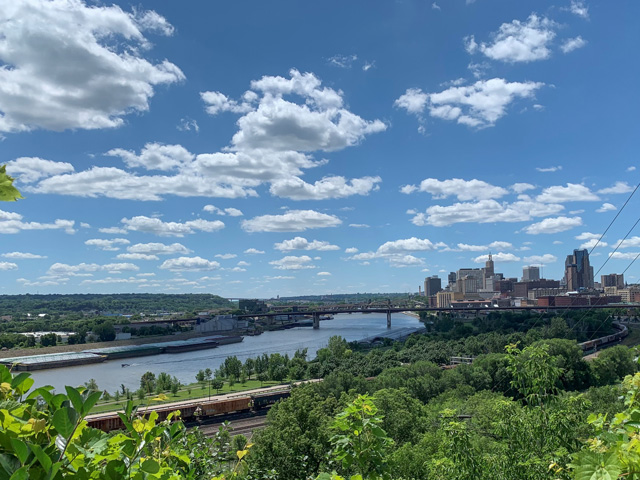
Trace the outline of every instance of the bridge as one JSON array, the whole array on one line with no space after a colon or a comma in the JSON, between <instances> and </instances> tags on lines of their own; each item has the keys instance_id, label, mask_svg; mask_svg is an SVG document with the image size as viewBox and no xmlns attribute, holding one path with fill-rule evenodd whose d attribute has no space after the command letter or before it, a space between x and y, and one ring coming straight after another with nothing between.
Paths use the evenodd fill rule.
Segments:
<instances>
[{"instance_id":1,"label":"bridge","mask_svg":"<svg viewBox=\"0 0 640 480\"><path fill-rule=\"evenodd\" d=\"M482 312L517 311L533 311L543 313L571 310L609 309L616 308L640 308L638 304L581 305L551 306L532 306L484 307L480 306L460 307L420 307L404 305L380 304L356 304L354 305L329 305L308 310L302 310L291 312L250 313L238 315L238 318L267 318L286 315L293 316L309 316L313 318L313 328L318 330L320 323L320 316L325 315L344 313L386 313L387 319L387 328L391 328L391 313L414 312L460 313L465 312L478 314Z\"/></svg>"}]
</instances>

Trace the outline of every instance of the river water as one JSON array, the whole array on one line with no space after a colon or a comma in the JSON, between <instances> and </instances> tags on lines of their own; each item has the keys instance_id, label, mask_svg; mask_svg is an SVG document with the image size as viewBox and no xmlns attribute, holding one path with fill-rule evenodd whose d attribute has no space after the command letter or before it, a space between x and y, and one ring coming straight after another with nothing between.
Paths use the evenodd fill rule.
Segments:
<instances>
[{"instance_id":1,"label":"river water","mask_svg":"<svg viewBox=\"0 0 640 480\"><path fill-rule=\"evenodd\" d=\"M264 354L279 353L293 355L297 349L308 348L308 359L314 358L318 349L326 347L331 336L338 335L350 342L386 332L386 314L337 314L333 320L321 321L319 330L314 330L310 327L301 327L280 331L266 332L258 336L246 336L241 343L225 345L212 349L172 354L166 354L109 361L103 363L31 372L36 386L53 385L57 391L64 391L64 385L78 386L92 378L95 379L100 389L115 392L122 384L133 390L139 388L141 376L148 371L158 374L164 372L176 377L184 384L195 382L195 375L199 370L209 368L214 372L223 362L226 357L234 355L243 361L250 357L256 357ZM411 327L420 328L422 325L417 318L402 314L393 314L392 319L392 329ZM131 365L123 369L122 363L127 363Z\"/></svg>"}]
</instances>

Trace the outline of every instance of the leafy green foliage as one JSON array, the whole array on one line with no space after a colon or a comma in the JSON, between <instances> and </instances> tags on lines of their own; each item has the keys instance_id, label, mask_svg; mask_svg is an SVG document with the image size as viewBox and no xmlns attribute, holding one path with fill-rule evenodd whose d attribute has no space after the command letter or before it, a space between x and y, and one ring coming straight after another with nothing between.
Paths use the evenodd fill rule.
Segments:
<instances>
[{"instance_id":1,"label":"leafy green foliage","mask_svg":"<svg viewBox=\"0 0 640 480\"><path fill-rule=\"evenodd\" d=\"M14 179L6 174L6 165L0 166L0 201L15 201L23 198L19 191L13 186Z\"/></svg>"}]
</instances>

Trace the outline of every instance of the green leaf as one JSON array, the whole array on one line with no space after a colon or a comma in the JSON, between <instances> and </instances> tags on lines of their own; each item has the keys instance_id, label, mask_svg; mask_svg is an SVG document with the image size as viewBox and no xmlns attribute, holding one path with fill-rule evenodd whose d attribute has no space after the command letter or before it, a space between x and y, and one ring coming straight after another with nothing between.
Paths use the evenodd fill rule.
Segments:
<instances>
[{"instance_id":1,"label":"green leaf","mask_svg":"<svg viewBox=\"0 0 640 480\"><path fill-rule=\"evenodd\" d=\"M15 389L19 387L26 379L30 377L30 373L26 372L21 372L21 373L15 376L11 381L11 387Z\"/></svg>"},{"instance_id":2,"label":"green leaf","mask_svg":"<svg viewBox=\"0 0 640 480\"><path fill-rule=\"evenodd\" d=\"M39 445L34 444L30 445L31 449L42 466L45 471L50 470L52 464L52 460L47 456Z\"/></svg>"},{"instance_id":3,"label":"green leaf","mask_svg":"<svg viewBox=\"0 0 640 480\"><path fill-rule=\"evenodd\" d=\"M26 444L22 441L16 438L11 438L10 441L12 447L21 464L25 464L27 459L29 455L29 449Z\"/></svg>"},{"instance_id":4,"label":"green leaf","mask_svg":"<svg viewBox=\"0 0 640 480\"><path fill-rule=\"evenodd\" d=\"M40 396L48 403L50 402L53 397L50 391L54 388L51 386L46 386L37 388L28 395L27 400L31 400Z\"/></svg>"},{"instance_id":5,"label":"green leaf","mask_svg":"<svg viewBox=\"0 0 640 480\"><path fill-rule=\"evenodd\" d=\"M13 185L13 178L6 174L6 165L0 167L0 201L15 201L24 198L20 193Z\"/></svg>"},{"instance_id":6,"label":"green leaf","mask_svg":"<svg viewBox=\"0 0 640 480\"><path fill-rule=\"evenodd\" d=\"M29 479L29 475L28 468L27 466L24 466L14 472L10 478L10 480L27 480Z\"/></svg>"},{"instance_id":7,"label":"green leaf","mask_svg":"<svg viewBox=\"0 0 640 480\"><path fill-rule=\"evenodd\" d=\"M98 391L94 391L96 392L91 393L88 397L84 403L83 408L83 412L81 412L85 415L89 413L89 412L100 398L102 396L102 392Z\"/></svg>"},{"instance_id":8,"label":"green leaf","mask_svg":"<svg viewBox=\"0 0 640 480\"><path fill-rule=\"evenodd\" d=\"M160 468L160 466L157 461L156 461L152 459L147 459L142 462L141 468L145 473L155 474L159 472Z\"/></svg>"},{"instance_id":9,"label":"green leaf","mask_svg":"<svg viewBox=\"0 0 640 480\"><path fill-rule=\"evenodd\" d=\"M575 480L616 480L621 473L622 469L615 452L611 452L607 454L600 454L588 451L584 451L580 453L576 463L575 472Z\"/></svg>"},{"instance_id":10,"label":"green leaf","mask_svg":"<svg viewBox=\"0 0 640 480\"><path fill-rule=\"evenodd\" d=\"M77 412L75 410L68 407L57 410L53 415L52 422L58 433L65 438L68 438L72 433L76 426L79 417Z\"/></svg>"},{"instance_id":11,"label":"green leaf","mask_svg":"<svg viewBox=\"0 0 640 480\"><path fill-rule=\"evenodd\" d=\"M70 400L73 406L77 412L81 415L85 413L83 410L83 402L82 397L78 390L74 388L69 386L65 386L65 389Z\"/></svg>"}]
</instances>

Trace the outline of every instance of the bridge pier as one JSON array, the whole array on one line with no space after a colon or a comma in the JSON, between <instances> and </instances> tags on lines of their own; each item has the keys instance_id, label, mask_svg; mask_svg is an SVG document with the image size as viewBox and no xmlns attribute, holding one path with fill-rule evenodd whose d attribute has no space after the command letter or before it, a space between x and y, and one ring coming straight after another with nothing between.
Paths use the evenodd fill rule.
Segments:
<instances>
[{"instance_id":1,"label":"bridge pier","mask_svg":"<svg viewBox=\"0 0 640 480\"><path fill-rule=\"evenodd\" d=\"M314 312L313 315L313 329L319 329L320 325L320 314Z\"/></svg>"},{"instance_id":2,"label":"bridge pier","mask_svg":"<svg viewBox=\"0 0 640 480\"><path fill-rule=\"evenodd\" d=\"M387 311L387 328L391 328L391 311Z\"/></svg>"}]
</instances>

